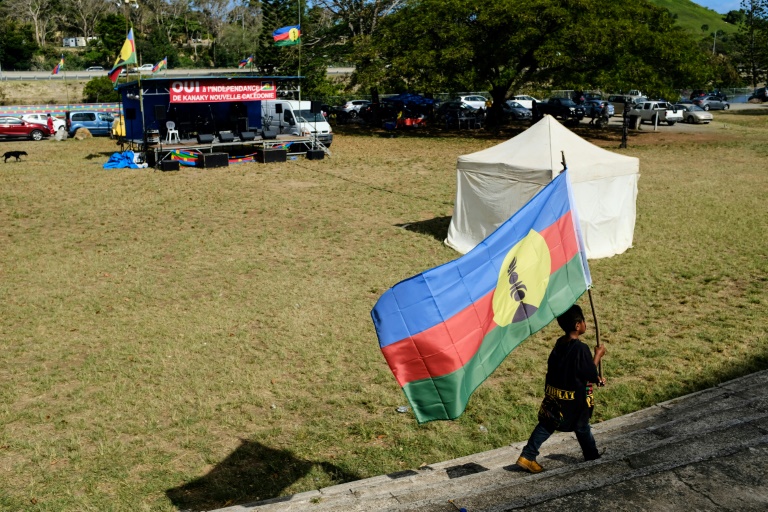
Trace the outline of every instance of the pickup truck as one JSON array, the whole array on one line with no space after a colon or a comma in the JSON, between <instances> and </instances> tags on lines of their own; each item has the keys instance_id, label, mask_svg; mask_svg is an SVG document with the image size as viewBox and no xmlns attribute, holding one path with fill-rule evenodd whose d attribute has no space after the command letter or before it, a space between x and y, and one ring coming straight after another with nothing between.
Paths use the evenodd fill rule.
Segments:
<instances>
[{"instance_id":1,"label":"pickup truck","mask_svg":"<svg viewBox=\"0 0 768 512\"><path fill-rule=\"evenodd\" d=\"M570 99L566 98L550 98L545 102L536 103L536 107L539 115L548 114L553 117L562 119L566 121L574 121L578 123L585 117L585 109L574 102Z\"/></svg>"},{"instance_id":2,"label":"pickup truck","mask_svg":"<svg viewBox=\"0 0 768 512\"><path fill-rule=\"evenodd\" d=\"M669 103L662 101L647 101L635 104L629 113L630 117L637 117L639 123L646 122L656 125L665 121L671 127L677 122L683 120L683 112L679 110Z\"/></svg>"}]
</instances>

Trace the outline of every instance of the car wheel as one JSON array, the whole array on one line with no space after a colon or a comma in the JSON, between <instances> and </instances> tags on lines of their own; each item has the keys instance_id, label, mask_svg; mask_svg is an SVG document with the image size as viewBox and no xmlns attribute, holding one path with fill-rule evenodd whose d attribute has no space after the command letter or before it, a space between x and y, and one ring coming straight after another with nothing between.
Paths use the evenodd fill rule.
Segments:
<instances>
[{"instance_id":1,"label":"car wheel","mask_svg":"<svg viewBox=\"0 0 768 512\"><path fill-rule=\"evenodd\" d=\"M677 121L667 121L668 126L674 126L676 122Z\"/></svg>"},{"instance_id":2,"label":"car wheel","mask_svg":"<svg viewBox=\"0 0 768 512\"><path fill-rule=\"evenodd\" d=\"M686 120L686 122L690 124L694 124L695 122L694 117L692 116L688 116Z\"/></svg>"},{"instance_id":3,"label":"car wheel","mask_svg":"<svg viewBox=\"0 0 768 512\"><path fill-rule=\"evenodd\" d=\"M706 105L705 104L703 108L705 111L709 111L710 109L709 105L707 104Z\"/></svg>"},{"instance_id":4,"label":"car wheel","mask_svg":"<svg viewBox=\"0 0 768 512\"><path fill-rule=\"evenodd\" d=\"M358 116L358 112L355 110L351 110L349 113L349 117L352 118L356 118Z\"/></svg>"},{"instance_id":5,"label":"car wheel","mask_svg":"<svg viewBox=\"0 0 768 512\"><path fill-rule=\"evenodd\" d=\"M38 130L33 130L30 134L30 139L34 140L35 141L39 141L43 139L44 135L42 131Z\"/></svg>"},{"instance_id":6,"label":"car wheel","mask_svg":"<svg viewBox=\"0 0 768 512\"><path fill-rule=\"evenodd\" d=\"M725 104L723 108L725 109L723 110L728 110L729 108L729 104Z\"/></svg>"}]
</instances>

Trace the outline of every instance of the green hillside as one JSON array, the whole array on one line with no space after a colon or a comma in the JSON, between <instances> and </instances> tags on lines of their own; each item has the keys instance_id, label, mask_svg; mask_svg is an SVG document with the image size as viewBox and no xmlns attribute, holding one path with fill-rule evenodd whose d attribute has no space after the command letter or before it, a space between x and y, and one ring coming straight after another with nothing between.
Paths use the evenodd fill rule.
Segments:
<instances>
[{"instance_id":1,"label":"green hillside","mask_svg":"<svg viewBox=\"0 0 768 512\"><path fill-rule=\"evenodd\" d=\"M722 20L723 16L717 12L694 3L689 0L648 0L653 4L667 9L672 13L677 15L677 21L679 25L697 35L712 34L716 29L728 33L736 33L738 29L737 25L728 24ZM708 30L705 32L700 28L704 25L708 25Z\"/></svg>"}]
</instances>

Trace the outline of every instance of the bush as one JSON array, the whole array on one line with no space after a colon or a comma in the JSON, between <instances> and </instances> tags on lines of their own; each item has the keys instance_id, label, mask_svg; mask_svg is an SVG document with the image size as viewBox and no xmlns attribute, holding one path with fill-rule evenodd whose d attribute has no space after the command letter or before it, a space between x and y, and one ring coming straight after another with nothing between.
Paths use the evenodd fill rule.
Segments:
<instances>
[{"instance_id":1,"label":"bush","mask_svg":"<svg viewBox=\"0 0 768 512\"><path fill-rule=\"evenodd\" d=\"M84 102L116 102L120 100L118 92L114 89L114 85L107 75L93 78L86 84L83 90L83 98Z\"/></svg>"}]
</instances>

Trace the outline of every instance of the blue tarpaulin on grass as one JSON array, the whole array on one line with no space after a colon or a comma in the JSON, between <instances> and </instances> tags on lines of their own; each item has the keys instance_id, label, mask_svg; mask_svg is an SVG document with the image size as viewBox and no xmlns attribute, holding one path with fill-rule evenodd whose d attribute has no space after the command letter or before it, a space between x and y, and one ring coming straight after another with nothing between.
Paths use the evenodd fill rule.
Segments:
<instances>
[{"instance_id":1,"label":"blue tarpaulin on grass","mask_svg":"<svg viewBox=\"0 0 768 512\"><path fill-rule=\"evenodd\" d=\"M131 168L145 168L149 166L145 163L140 164L136 163L136 154L132 151L126 151L122 153L113 153L107 162L103 166L104 169Z\"/></svg>"}]
</instances>

